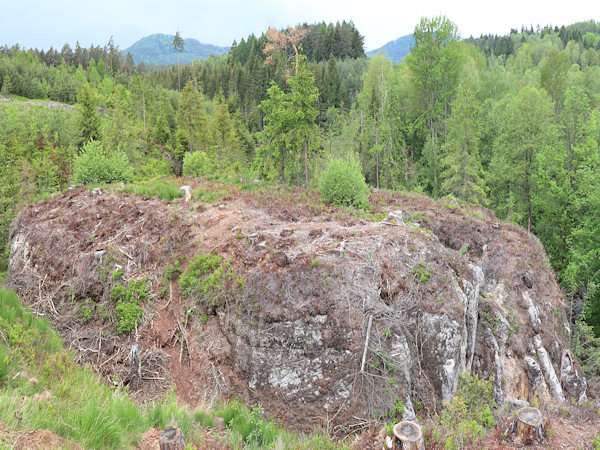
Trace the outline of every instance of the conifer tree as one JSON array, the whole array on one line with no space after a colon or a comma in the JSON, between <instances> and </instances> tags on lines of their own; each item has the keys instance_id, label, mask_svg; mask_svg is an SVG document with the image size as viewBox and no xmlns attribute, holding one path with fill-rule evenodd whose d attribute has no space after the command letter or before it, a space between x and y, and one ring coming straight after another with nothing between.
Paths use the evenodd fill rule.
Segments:
<instances>
[{"instance_id":1,"label":"conifer tree","mask_svg":"<svg viewBox=\"0 0 600 450\"><path fill-rule=\"evenodd\" d=\"M190 79L184 88L181 95L178 115L177 119L178 129L184 132L188 142L188 151L192 152L198 149L204 149L206 142L206 132L207 122L205 109L201 95Z\"/></svg>"},{"instance_id":2,"label":"conifer tree","mask_svg":"<svg viewBox=\"0 0 600 450\"><path fill-rule=\"evenodd\" d=\"M474 203L485 204L485 196L483 174L479 158L478 147L480 136L479 114L478 107L474 94L466 83L462 83L457 90L456 96L452 103L452 114L448 121L448 137L444 147L445 153L443 160L443 166L444 170L442 174L443 181L442 188L443 192L452 194L464 201Z\"/></svg>"},{"instance_id":3,"label":"conifer tree","mask_svg":"<svg viewBox=\"0 0 600 450\"><path fill-rule=\"evenodd\" d=\"M544 92L531 86L526 86L510 99L503 114L499 134L494 144L494 153L490 166L490 186L492 186L494 206L505 211L508 219L527 227L528 231L532 230L534 197L536 193L535 175L537 170L537 155L545 147L556 145L557 137L553 117L552 102Z\"/></svg>"},{"instance_id":4,"label":"conifer tree","mask_svg":"<svg viewBox=\"0 0 600 450\"><path fill-rule=\"evenodd\" d=\"M177 51L178 63L178 91L181 91L180 75L180 71L179 56L180 52L183 52L184 48L184 42L179 32L180 31L177 31L174 37L173 44L172 42L173 49Z\"/></svg>"},{"instance_id":5,"label":"conifer tree","mask_svg":"<svg viewBox=\"0 0 600 450\"><path fill-rule=\"evenodd\" d=\"M85 83L78 93L77 96L77 108L78 114L77 119L82 138L81 143L82 145L91 140L96 140L100 139L100 118L98 114L98 108L96 96L94 92L88 83Z\"/></svg>"},{"instance_id":6,"label":"conifer tree","mask_svg":"<svg viewBox=\"0 0 600 450\"><path fill-rule=\"evenodd\" d=\"M233 121L229 113L227 104L222 94L219 94L215 100L215 104L212 118L209 127L209 143L211 147L211 152L209 152L213 158L213 166L223 169L231 168L242 163L242 153L240 148L239 139L235 130Z\"/></svg>"}]
</instances>

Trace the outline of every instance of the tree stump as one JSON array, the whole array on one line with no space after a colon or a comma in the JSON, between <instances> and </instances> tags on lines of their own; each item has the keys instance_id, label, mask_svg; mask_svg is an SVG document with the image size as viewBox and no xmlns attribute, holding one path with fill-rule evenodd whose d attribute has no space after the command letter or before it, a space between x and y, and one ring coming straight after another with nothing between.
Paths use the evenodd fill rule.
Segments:
<instances>
[{"instance_id":1,"label":"tree stump","mask_svg":"<svg viewBox=\"0 0 600 450\"><path fill-rule=\"evenodd\" d=\"M409 421L402 421L394 426L393 431L395 438L395 446L394 448L406 450L424 450L425 446L421 427L417 423Z\"/></svg>"},{"instance_id":2,"label":"tree stump","mask_svg":"<svg viewBox=\"0 0 600 450\"><path fill-rule=\"evenodd\" d=\"M183 450L186 445L185 439L183 433L180 429L176 427L170 426L163 431L159 437L159 444L160 450Z\"/></svg>"},{"instance_id":3,"label":"tree stump","mask_svg":"<svg viewBox=\"0 0 600 450\"><path fill-rule=\"evenodd\" d=\"M136 343L134 343L131 348L129 356L130 358L130 383L131 389L136 390L141 380L141 357L139 345Z\"/></svg>"},{"instance_id":4,"label":"tree stump","mask_svg":"<svg viewBox=\"0 0 600 450\"><path fill-rule=\"evenodd\" d=\"M185 196L184 200L186 203L190 201L192 195L192 191L191 187L186 185L187 186L184 186L180 187L180 190L184 191Z\"/></svg>"},{"instance_id":5,"label":"tree stump","mask_svg":"<svg viewBox=\"0 0 600 450\"><path fill-rule=\"evenodd\" d=\"M539 409L531 407L526 407L518 410L516 416L510 424L505 434L506 436L511 438L514 442L518 442L527 445L535 443L542 443L544 439L545 434L544 419Z\"/></svg>"}]
</instances>

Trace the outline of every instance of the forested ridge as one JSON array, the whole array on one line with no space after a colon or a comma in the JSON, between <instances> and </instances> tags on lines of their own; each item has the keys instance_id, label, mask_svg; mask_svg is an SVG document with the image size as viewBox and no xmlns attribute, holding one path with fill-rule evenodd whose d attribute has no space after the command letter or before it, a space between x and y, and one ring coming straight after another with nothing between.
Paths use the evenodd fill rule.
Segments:
<instances>
[{"instance_id":1,"label":"forested ridge","mask_svg":"<svg viewBox=\"0 0 600 450\"><path fill-rule=\"evenodd\" d=\"M212 173L296 185L316 186L329 161L340 159L357 163L369 185L378 189L405 189L487 206L500 218L525 227L541 239L563 288L570 295L574 317L583 311L584 320L600 334L600 84L600 25L592 20L566 27L522 28L504 36L484 36L460 40L458 28L446 17L423 19L414 29L415 44L403 62L396 65L380 55L366 60L362 37L352 23L302 25L281 31L273 30L232 43L229 54L179 66L160 68L135 65L130 55L123 57L111 39L106 46L42 51L21 49L18 45L0 48L0 93L4 99L49 99L76 105L77 112L0 102L0 144L1 164L0 227L2 251L6 257L7 232L12 218L24 204L53 194L74 182L74 163L92 147L120 157L119 161L133 168L127 176L138 179L181 174L184 157L191 152L204 152Z\"/></svg>"}]
</instances>

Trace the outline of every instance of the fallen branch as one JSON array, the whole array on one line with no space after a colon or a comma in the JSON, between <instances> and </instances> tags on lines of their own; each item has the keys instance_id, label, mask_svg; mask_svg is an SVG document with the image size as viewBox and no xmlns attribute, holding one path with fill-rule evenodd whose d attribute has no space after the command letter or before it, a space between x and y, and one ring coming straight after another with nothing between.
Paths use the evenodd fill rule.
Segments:
<instances>
[{"instance_id":1,"label":"fallen branch","mask_svg":"<svg viewBox=\"0 0 600 450\"><path fill-rule=\"evenodd\" d=\"M120 252L131 260L134 260L134 258L123 250L121 248L117 247L116 247L119 252L120 250Z\"/></svg>"},{"instance_id":2,"label":"fallen branch","mask_svg":"<svg viewBox=\"0 0 600 450\"><path fill-rule=\"evenodd\" d=\"M116 353L101 364L98 366L98 370L99 369L113 359L121 353L119 352Z\"/></svg>"},{"instance_id":3,"label":"fallen branch","mask_svg":"<svg viewBox=\"0 0 600 450\"><path fill-rule=\"evenodd\" d=\"M364 367L366 362L366 358L368 347L370 334L372 323L372 318L373 318L372 314L370 315L369 315L367 331L365 339L364 349L363 353L361 366L360 373L364 373Z\"/></svg>"}]
</instances>

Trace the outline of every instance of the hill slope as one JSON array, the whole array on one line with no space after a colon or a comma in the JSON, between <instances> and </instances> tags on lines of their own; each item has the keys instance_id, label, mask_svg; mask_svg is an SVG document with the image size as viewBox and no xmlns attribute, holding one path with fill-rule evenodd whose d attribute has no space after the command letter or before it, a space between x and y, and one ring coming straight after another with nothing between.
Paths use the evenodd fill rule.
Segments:
<instances>
[{"instance_id":1,"label":"hill slope","mask_svg":"<svg viewBox=\"0 0 600 450\"><path fill-rule=\"evenodd\" d=\"M396 62L401 62L406 55L410 52L410 48L414 42L414 39L412 34L403 36L393 41L388 42L383 46L377 49L369 51L366 54L369 58L376 55L378 53L382 53L386 54L391 61Z\"/></svg>"},{"instance_id":2,"label":"hill slope","mask_svg":"<svg viewBox=\"0 0 600 450\"><path fill-rule=\"evenodd\" d=\"M323 410L336 415L331 425L345 427L358 417L394 413L397 400L404 404L407 417L414 416L413 404L430 408L453 399L460 375L466 372L491 380L497 405L549 404L573 397L573 402L586 400L586 382L569 349L564 300L539 242L517 226L500 222L485 209L401 193L372 193L372 203L380 206L376 217L383 217L391 208L401 208L381 222L357 218L322 204L317 194L305 190L288 197L268 188L249 191L186 179L196 193L220 192L218 202L205 203L196 195L191 206L182 200L169 201L79 188L24 209L12 225L9 280L20 295L50 316L66 342L72 342L78 359L93 365L110 379L130 380L128 354L135 330L144 353L143 371L153 374L140 382L135 395L150 399L176 385L178 395L193 405L207 398L234 395L262 405L266 413L303 432L319 427ZM368 391L360 386L368 379Z\"/></svg>"},{"instance_id":3,"label":"hill slope","mask_svg":"<svg viewBox=\"0 0 600 450\"><path fill-rule=\"evenodd\" d=\"M143 62L147 64L169 65L177 63L177 52L173 50L172 43L175 36L164 34L154 34L141 39L122 52L124 56L129 52L133 57L136 64ZM184 39L184 51L179 55L180 59L180 63L188 63L197 60L205 59L212 55L216 56L225 54L229 51L229 47L221 47L210 44L201 43L193 38Z\"/></svg>"}]
</instances>

